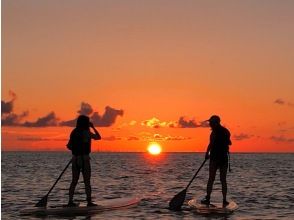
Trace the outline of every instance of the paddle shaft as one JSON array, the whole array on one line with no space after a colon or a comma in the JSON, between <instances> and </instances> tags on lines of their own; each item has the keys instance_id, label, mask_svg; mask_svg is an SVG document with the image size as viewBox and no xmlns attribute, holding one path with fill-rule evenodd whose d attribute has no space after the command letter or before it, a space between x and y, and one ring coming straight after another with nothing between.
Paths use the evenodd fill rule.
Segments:
<instances>
[{"instance_id":1,"label":"paddle shaft","mask_svg":"<svg viewBox=\"0 0 294 220\"><path fill-rule=\"evenodd\" d=\"M199 172L204 165L207 159L205 159L197 171L193 177L190 181L188 185L187 185L185 189L187 190L188 188L196 177Z\"/></svg>"},{"instance_id":2,"label":"paddle shaft","mask_svg":"<svg viewBox=\"0 0 294 220\"><path fill-rule=\"evenodd\" d=\"M45 195L48 196L55 186L62 176L70 164L71 164L72 160L70 160L60 175L53 185L50 189L48 193Z\"/></svg>"}]
</instances>

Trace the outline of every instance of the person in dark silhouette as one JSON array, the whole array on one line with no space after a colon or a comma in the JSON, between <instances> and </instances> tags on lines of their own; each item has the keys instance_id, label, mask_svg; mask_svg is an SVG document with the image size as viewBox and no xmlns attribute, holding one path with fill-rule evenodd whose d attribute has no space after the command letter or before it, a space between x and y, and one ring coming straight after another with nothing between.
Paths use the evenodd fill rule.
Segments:
<instances>
[{"instance_id":1,"label":"person in dark silhouette","mask_svg":"<svg viewBox=\"0 0 294 220\"><path fill-rule=\"evenodd\" d=\"M79 178L81 170L82 172L85 186L85 190L87 198L87 206L98 206L92 202L91 191L91 186L90 182L91 174L90 158L89 155L91 151L91 139L100 140L101 136L90 121L89 117L84 115L80 115L77 119L76 128L71 132L69 141L67 145L67 148L72 151L72 181L70 185L69 192L69 197L68 206L78 206L73 201L74 192ZM91 127L94 132L93 134L90 130Z\"/></svg>"},{"instance_id":2,"label":"person in dark silhouette","mask_svg":"<svg viewBox=\"0 0 294 220\"><path fill-rule=\"evenodd\" d=\"M212 131L210 135L210 142L207 148L206 154L205 155L205 159L210 159L209 168L209 177L207 185L207 194L205 198L201 200L201 203L208 205L210 204L210 198L212 191L214 180L215 180L216 172L219 168L220 172L220 180L222 185L223 205L224 207L229 204L226 198L227 194L227 183L226 179L228 166L229 149L229 145L231 145L230 134L229 130L220 124L220 117L216 115L212 115L208 121Z\"/></svg>"}]
</instances>

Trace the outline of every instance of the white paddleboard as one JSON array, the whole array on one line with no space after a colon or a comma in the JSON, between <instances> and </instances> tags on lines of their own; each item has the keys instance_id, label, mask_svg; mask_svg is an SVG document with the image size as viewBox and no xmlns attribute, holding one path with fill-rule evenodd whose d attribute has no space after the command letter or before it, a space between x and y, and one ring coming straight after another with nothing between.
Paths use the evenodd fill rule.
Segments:
<instances>
[{"instance_id":1,"label":"white paddleboard","mask_svg":"<svg viewBox=\"0 0 294 220\"><path fill-rule=\"evenodd\" d=\"M134 197L128 197L130 198L126 198L110 199L97 202L98 206L90 207L85 206L71 207L65 207L61 206L57 207L36 207L24 209L20 211L20 215L39 215L43 216L50 215L61 215L66 216L71 215L69 216L76 215L84 215L93 214L106 211L118 209L129 208L137 205L141 200L141 199Z\"/></svg>"},{"instance_id":2,"label":"white paddleboard","mask_svg":"<svg viewBox=\"0 0 294 220\"><path fill-rule=\"evenodd\" d=\"M196 200L197 199L193 199L189 201L188 200L188 204L191 208L195 209L196 212L203 214L209 214L213 213L228 214L234 212L237 208L238 210L238 206L234 201L230 201L228 205L224 207L222 203L211 203L209 206L204 204L201 204L201 202Z\"/></svg>"}]
</instances>

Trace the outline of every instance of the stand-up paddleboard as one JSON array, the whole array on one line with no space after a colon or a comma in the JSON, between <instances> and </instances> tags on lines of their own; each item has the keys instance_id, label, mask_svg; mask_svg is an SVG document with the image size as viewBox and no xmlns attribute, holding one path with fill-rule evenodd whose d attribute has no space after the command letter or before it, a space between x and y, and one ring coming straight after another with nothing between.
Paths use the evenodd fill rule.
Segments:
<instances>
[{"instance_id":1,"label":"stand-up paddleboard","mask_svg":"<svg viewBox=\"0 0 294 220\"><path fill-rule=\"evenodd\" d=\"M197 212L203 214L209 214L213 213L228 214L234 212L238 207L238 206L234 201L230 201L228 205L224 207L222 203L212 203L209 205L201 204L201 202L196 200L197 199L193 199L189 201L188 200L188 205Z\"/></svg>"},{"instance_id":2,"label":"stand-up paddleboard","mask_svg":"<svg viewBox=\"0 0 294 220\"><path fill-rule=\"evenodd\" d=\"M56 207L36 207L24 209L20 211L20 215L40 215L38 216L55 215L67 216L78 215L87 215L107 211L118 209L128 208L136 206L141 200L141 199L134 197L130 197L128 198L109 199L107 200L99 201L98 206L90 207L85 206L71 207L62 206Z\"/></svg>"}]
</instances>

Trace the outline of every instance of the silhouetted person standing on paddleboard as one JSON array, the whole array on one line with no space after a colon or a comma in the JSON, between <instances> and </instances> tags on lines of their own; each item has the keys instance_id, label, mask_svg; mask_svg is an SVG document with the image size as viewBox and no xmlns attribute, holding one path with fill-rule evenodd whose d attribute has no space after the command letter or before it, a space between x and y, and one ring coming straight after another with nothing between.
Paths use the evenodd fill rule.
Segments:
<instances>
[{"instance_id":1,"label":"silhouetted person standing on paddleboard","mask_svg":"<svg viewBox=\"0 0 294 220\"><path fill-rule=\"evenodd\" d=\"M68 206L78 206L73 201L74 192L81 172L82 172L84 181L86 194L87 198L87 206L98 206L92 202L91 191L91 187L90 183L91 173L90 159L89 155L91 151L91 139L100 140L101 136L90 121L89 117L84 115L80 115L77 120L76 127L70 134L70 139L67 145L68 149L72 150L72 181L69 190L69 199ZM90 130L91 127L94 132L93 134Z\"/></svg>"},{"instance_id":2,"label":"silhouetted person standing on paddleboard","mask_svg":"<svg viewBox=\"0 0 294 220\"><path fill-rule=\"evenodd\" d=\"M227 194L227 184L226 180L227 172L229 161L228 162L229 152L229 145L231 145L230 134L229 130L220 124L220 117L216 115L212 115L208 121L212 131L210 135L210 142L207 148L205 158L210 159L209 168L209 177L207 185L207 194L205 198L200 202L203 204L210 205L210 198L212 191L214 180L215 180L216 172L219 168L220 172L220 180L222 185L223 205L224 206L228 205L229 203L226 198Z\"/></svg>"}]
</instances>

